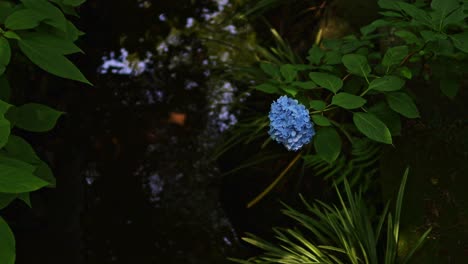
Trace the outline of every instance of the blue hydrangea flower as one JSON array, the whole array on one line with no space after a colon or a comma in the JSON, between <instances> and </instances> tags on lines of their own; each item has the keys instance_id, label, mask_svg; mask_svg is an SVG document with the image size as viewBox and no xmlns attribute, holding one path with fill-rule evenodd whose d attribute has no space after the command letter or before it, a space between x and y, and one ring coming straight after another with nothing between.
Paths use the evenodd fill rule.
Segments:
<instances>
[{"instance_id":1,"label":"blue hydrangea flower","mask_svg":"<svg viewBox=\"0 0 468 264\"><path fill-rule=\"evenodd\" d=\"M270 123L270 128L268 132L272 139L282 144L290 151L297 151L304 145L310 142L315 132L313 124L310 120L309 112L305 107L296 100L286 96L282 96L272 103L269 115Z\"/></svg>"}]
</instances>

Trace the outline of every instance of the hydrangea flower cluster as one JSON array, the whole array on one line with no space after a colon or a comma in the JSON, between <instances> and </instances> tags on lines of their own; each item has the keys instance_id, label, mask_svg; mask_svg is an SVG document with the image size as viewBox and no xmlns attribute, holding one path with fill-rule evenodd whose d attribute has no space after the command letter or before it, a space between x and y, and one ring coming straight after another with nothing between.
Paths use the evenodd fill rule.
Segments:
<instances>
[{"instance_id":1,"label":"hydrangea flower cluster","mask_svg":"<svg viewBox=\"0 0 468 264\"><path fill-rule=\"evenodd\" d=\"M305 107L296 100L286 96L282 96L272 103L269 115L270 123L270 128L268 132L272 139L282 144L290 151L297 151L304 145L310 142L315 134L313 124L310 120L309 112Z\"/></svg>"}]
</instances>

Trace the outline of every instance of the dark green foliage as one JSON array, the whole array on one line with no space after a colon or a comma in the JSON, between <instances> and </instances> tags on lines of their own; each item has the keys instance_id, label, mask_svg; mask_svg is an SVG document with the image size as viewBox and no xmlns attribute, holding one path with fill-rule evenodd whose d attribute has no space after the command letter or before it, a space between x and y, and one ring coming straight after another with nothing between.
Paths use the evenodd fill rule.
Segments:
<instances>
[{"instance_id":1,"label":"dark green foliage","mask_svg":"<svg viewBox=\"0 0 468 264\"><path fill-rule=\"evenodd\" d=\"M287 206L283 213L295 222L295 226L291 228L279 228L273 229L277 240L272 243L250 234L243 240L261 249L264 253L247 261L234 259L231 260L238 263L281 263L285 264L306 263L328 263L332 264L351 263L356 264L361 263L372 264L385 263L383 264L408 263L414 253L424 242L431 229L421 234L419 239L411 248L406 255L401 255L398 248L400 242L400 221L404 192L408 171L406 169L397 197L393 214L388 211L389 203L378 216L372 215L373 208L369 206L360 192L352 192L347 181L344 181L344 195L337 189L339 205L330 205L320 201L310 204L303 198L306 209L304 213Z\"/></svg>"},{"instance_id":2,"label":"dark green foliage","mask_svg":"<svg viewBox=\"0 0 468 264\"><path fill-rule=\"evenodd\" d=\"M61 10L69 14L76 14L73 9L85 1L79 0L21 0L21 4L14 4L17 2L1 0L0 5L0 209L7 207L9 203L18 198L31 207L29 192L45 187L55 187L55 179L49 166L37 156L33 148L23 138L10 134L13 127L33 132L45 132L53 129L58 119L63 113L45 105L29 103L16 107L10 101L10 85L14 87L14 83L10 84L8 80L8 69L12 56L11 52L17 48L33 63L47 72L65 78L90 84L74 64L64 56L82 51L74 43L81 34L65 16ZM15 244L13 235L6 222L0 216L0 264L13 264L15 260Z\"/></svg>"}]
</instances>

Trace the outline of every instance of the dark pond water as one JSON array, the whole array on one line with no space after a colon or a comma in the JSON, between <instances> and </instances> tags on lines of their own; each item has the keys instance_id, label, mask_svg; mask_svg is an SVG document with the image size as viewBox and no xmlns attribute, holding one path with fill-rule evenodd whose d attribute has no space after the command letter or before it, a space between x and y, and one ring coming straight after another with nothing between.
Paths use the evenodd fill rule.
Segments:
<instances>
[{"instance_id":1,"label":"dark pond water","mask_svg":"<svg viewBox=\"0 0 468 264\"><path fill-rule=\"evenodd\" d=\"M228 263L225 257L242 255L244 251L240 246L238 236L220 200L221 186L220 170L210 160L214 146L223 131L236 122L236 114L229 109L237 87L223 77L224 65L241 52L234 53L229 43L245 34L250 34L248 28L231 24L222 19L223 13L234 7L227 1L148 1L126 0L115 1L89 0L80 10L81 18L75 22L86 34L79 44L87 54L76 56L75 61L96 86L89 87L44 76L40 72L31 74L30 79L15 75L13 82L29 85L36 83L42 88L27 94L17 93L16 98L47 103L67 112L53 132L46 135L23 135L35 144L40 154L51 164L58 181L57 189L40 191L33 194L33 210L19 203L13 205L6 214L17 236L18 263L90 263L140 263ZM221 44L213 45L212 36L216 37Z\"/></svg>"}]
</instances>

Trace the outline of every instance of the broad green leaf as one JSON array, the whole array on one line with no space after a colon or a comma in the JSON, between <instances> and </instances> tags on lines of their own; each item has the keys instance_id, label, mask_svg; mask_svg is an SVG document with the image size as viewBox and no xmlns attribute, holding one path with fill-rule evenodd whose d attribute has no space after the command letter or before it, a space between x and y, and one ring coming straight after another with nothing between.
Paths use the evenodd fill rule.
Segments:
<instances>
[{"instance_id":1,"label":"broad green leaf","mask_svg":"<svg viewBox=\"0 0 468 264\"><path fill-rule=\"evenodd\" d=\"M327 104L324 101L320 100L311 100L309 104L310 108L311 108L315 110L321 111L325 109Z\"/></svg>"},{"instance_id":2,"label":"broad green leaf","mask_svg":"<svg viewBox=\"0 0 468 264\"><path fill-rule=\"evenodd\" d=\"M3 163L3 160L0 164L0 192L5 193L21 193L34 191L39 189L48 185L48 183L37 177L27 168L23 167L19 167L15 164L11 165Z\"/></svg>"},{"instance_id":3,"label":"broad green leaf","mask_svg":"<svg viewBox=\"0 0 468 264\"><path fill-rule=\"evenodd\" d=\"M329 163L334 162L338 157L341 151L341 139L335 129L331 127L324 127L317 131L317 133L314 137L313 142L314 140L314 146L317 153L322 159Z\"/></svg>"},{"instance_id":4,"label":"broad green leaf","mask_svg":"<svg viewBox=\"0 0 468 264\"><path fill-rule=\"evenodd\" d=\"M362 97L351 94L345 92L341 92L333 96L332 100L332 104L347 109L355 109L363 106L366 102L366 100Z\"/></svg>"},{"instance_id":5,"label":"broad green leaf","mask_svg":"<svg viewBox=\"0 0 468 264\"><path fill-rule=\"evenodd\" d=\"M3 118L4 115L12 105L11 105L8 103L0 99L0 116Z\"/></svg>"},{"instance_id":6,"label":"broad green leaf","mask_svg":"<svg viewBox=\"0 0 468 264\"><path fill-rule=\"evenodd\" d=\"M344 65L348 70L351 73L359 76L366 77L367 77L371 70L366 57L362 55L352 54L347 54L342 57L342 61Z\"/></svg>"},{"instance_id":7,"label":"broad green leaf","mask_svg":"<svg viewBox=\"0 0 468 264\"><path fill-rule=\"evenodd\" d=\"M460 83L458 79L456 78L452 78L448 79L444 79L440 80L440 90L441 90L443 94L452 99L457 95L460 85Z\"/></svg>"},{"instance_id":8,"label":"broad green leaf","mask_svg":"<svg viewBox=\"0 0 468 264\"><path fill-rule=\"evenodd\" d=\"M376 116L387 126L390 131L392 136L395 136L400 135L401 131L401 122L400 115L395 112L391 109L388 106L385 102L381 102L377 104L368 109L368 111Z\"/></svg>"},{"instance_id":9,"label":"broad green leaf","mask_svg":"<svg viewBox=\"0 0 468 264\"><path fill-rule=\"evenodd\" d=\"M0 100L7 101L7 102L10 100L11 90L9 83L5 75L1 75L0 78Z\"/></svg>"},{"instance_id":10,"label":"broad green leaf","mask_svg":"<svg viewBox=\"0 0 468 264\"><path fill-rule=\"evenodd\" d=\"M369 138L375 141L387 144L392 144L392 139L391 134L387 126L379 119L374 115L370 113L357 112L353 114L353 121L359 131Z\"/></svg>"},{"instance_id":11,"label":"broad green leaf","mask_svg":"<svg viewBox=\"0 0 468 264\"><path fill-rule=\"evenodd\" d=\"M15 194L4 193L0 193L0 210L8 206L12 201L16 199L17 195ZM1 252L1 248L0 250Z\"/></svg>"},{"instance_id":12,"label":"broad green leaf","mask_svg":"<svg viewBox=\"0 0 468 264\"><path fill-rule=\"evenodd\" d=\"M2 36L0 36L0 66L6 67L10 62L11 55L11 51L9 43L7 39ZM4 73L0 71L0 75L2 75Z\"/></svg>"},{"instance_id":13,"label":"broad green leaf","mask_svg":"<svg viewBox=\"0 0 468 264\"><path fill-rule=\"evenodd\" d=\"M316 84L312 81L298 82L297 80L296 82L292 82L292 85L298 87L302 88L303 89L310 90L308 89L313 89L317 88L317 84Z\"/></svg>"},{"instance_id":14,"label":"broad green leaf","mask_svg":"<svg viewBox=\"0 0 468 264\"><path fill-rule=\"evenodd\" d=\"M325 53L318 45L314 45L308 52L309 56L306 58L310 61L309 62L315 65L320 65L321 63L322 58L324 57Z\"/></svg>"},{"instance_id":15,"label":"broad green leaf","mask_svg":"<svg viewBox=\"0 0 468 264\"><path fill-rule=\"evenodd\" d=\"M5 264L15 264L16 255L16 251L15 240L14 235L10 228L3 218L0 215L0 263Z\"/></svg>"},{"instance_id":16,"label":"broad green leaf","mask_svg":"<svg viewBox=\"0 0 468 264\"><path fill-rule=\"evenodd\" d=\"M408 44L415 44L419 46L422 45L422 42L420 38L419 38L413 33L409 31L405 30L400 30L393 33L397 36L401 38Z\"/></svg>"},{"instance_id":17,"label":"broad green leaf","mask_svg":"<svg viewBox=\"0 0 468 264\"><path fill-rule=\"evenodd\" d=\"M387 93L386 96L387 101L390 107L390 108L404 116L408 118L416 118L420 116L417 108L412 99L406 93L400 92L394 92L390 93Z\"/></svg>"},{"instance_id":18,"label":"broad green leaf","mask_svg":"<svg viewBox=\"0 0 468 264\"><path fill-rule=\"evenodd\" d=\"M432 9L442 11L446 14L447 14L454 10L460 6L458 0L432 0L431 5Z\"/></svg>"},{"instance_id":19,"label":"broad green leaf","mask_svg":"<svg viewBox=\"0 0 468 264\"><path fill-rule=\"evenodd\" d=\"M10 135L10 136L7 143L4 148L9 157L24 161L28 163L34 164L39 162L40 160L36 153L32 147L27 141L22 138L18 136L12 135Z\"/></svg>"},{"instance_id":20,"label":"broad green leaf","mask_svg":"<svg viewBox=\"0 0 468 264\"><path fill-rule=\"evenodd\" d=\"M291 82L296 78L297 74L297 69L293 66L295 65L288 64L284 64L286 65L281 65L280 70L281 74L285 80L287 82Z\"/></svg>"},{"instance_id":21,"label":"broad green leaf","mask_svg":"<svg viewBox=\"0 0 468 264\"><path fill-rule=\"evenodd\" d=\"M442 31L446 24L445 20L448 15L452 13L456 9L461 7L458 2L458 0L434 0L431 2L431 6L434 10L434 11L431 15L434 26L434 30L435 29L439 31Z\"/></svg>"},{"instance_id":22,"label":"broad green leaf","mask_svg":"<svg viewBox=\"0 0 468 264\"><path fill-rule=\"evenodd\" d=\"M45 19L45 16L32 9L20 9L12 14L6 19L5 24L6 28L13 30L23 30L36 28L40 23L42 21Z\"/></svg>"},{"instance_id":23,"label":"broad green leaf","mask_svg":"<svg viewBox=\"0 0 468 264\"><path fill-rule=\"evenodd\" d=\"M460 5L460 8L459 8L451 13L451 14L447 16L443 22L444 23L444 27L451 24L456 25L456 24L463 25L463 24L465 20L468 16L464 11L462 7Z\"/></svg>"},{"instance_id":24,"label":"broad green leaf","mask_svg":"<svg viewBox=\"0 0 468 264\"><path fill-rule=\"evenodd\" d=\"M341 79L334 75L326 73L314 72L310 72L309 75L310 79L320 86L335 93L342 88L343 84L343 82Z\"/></svg>"},{"instance_id":25,"label":"broad green leaf","mask_svg":"<svg viewBox=\"0 0 468 264\"><path fill-rule=\"evenodd\" d=\"M13 31L8 31L4 33L4 37L10 39L20 40L21 39L18 34L17 34Z\"/></svg>"},{"instance_id":26,"label":"broad green leaf","mask_svg":"<svg viewBox=\"0 0 468 264\"><path fill-rule=\"evenodd\" d=\"M455 46L456 47L462 51L466 53L468 53L468 31L465 31L465 32L453 35L450 36L451 39Z\"/></svg>"},{"instance_id":27,"label":"broad green leaf","mask_svg":"<svg viewBox=\"0 0 468 264\"><path fill-rule=\"evenodd\" d=\"M279 67L277 65L270 63L260 63L260 67L263 71L264 72L270 76L274 78L276 78L280 77Z\"/></svg>"},{"instance_id":28,"label":"broad green leaf","mask_svg":"<svg viewBox=\"0 0 468 264\"><path fill-rule=\"evenodd\" d=\"M424 30L420 32L420 33L425 42L436 41L446 39L447 37L446 35L436 32L428 30Z\"/></svg>"},{"instance_id":29,"label":"broad green leaf","mask_svg":"<svg viewBox=\"0 0 468 264\"><path fill-rule=\"evenodd\" d=\"M382 65L389 67L391 66L400 64L403 60L408 54L408 47L406 46L397 46L387 49L387 50L382 61Z\"/></svg>"},{"instance_id":30,"label":"broad green leaf","mask_svg":"<svg viewBox=\"0 0 468 264\"><path fill-rule=\"evenodd\" d=\"M28 8L36 11L45 17L44 23L52 26L66 33L67 21L61 10L46 0L21 0L22 3Z\"/></svg>"},{"instance_id":31,"label":"broad green leaf","mask_svg":"<svg viewBox=\"0 0 468 264\"><path fill-rule=\"evenodd\" d=\"M58 119L64 112L57 111L45 105L33 103L29 103L21 106L17 107L16 111L17 111L16 115L15 126L28 131L35 132L45 132L51 130L55 125Z\"/></svg>"},{"instance_id":32,"label":"broad green leaf","mask_svg":"<svg viewBox=\"0 0 468 264\"><path fill-rule=\"evenodd\" d=\"M36 43L25 40L19 41L19 46L21 50L31 61L42 69L52 74L56 75L60 77L78 81L92 85L83 75L75 65L62 55L61 56L60 51L55 50L48 47L47 48L40 46L35 46Z\"/></svg>"},{"instance_id":33,"label":"broad green leaf","mask_svg":"<svg viewBox=\"0 0 468 264\"><path fill-rule=\"evenodd\" d=\"M380 78L375 79L369 83L369 89L374 90L387 92L390 91L394 91L399 90L404 86L405 82L405 81L395 76L393 76L387 75Z\"/></svg>"},{"instance_id":34,"label":"broad green leaf","mask_svg":"<svg viewBox=\"0 0 468 264\"><path fill-rule=\"evenodd\" d=\"M282 90L291 95L294 97L298 92L298 90L291 86L282 85L281 88Z\"/></svg>"},{"instance_id":35,"label":"broad green leaf","mask_svg":"<svg viewBox=\"0 0 468 264\"><path fill-rule=\"evenodd\" d=\"M381 14L383 16L388 17L392 17L401 18L404 16L401 13L392 11L382 11L378 13Z\"/></svg>"},{"instance_id":36,"label":"broad green leaf","mask_svg":"<svg viewBox=\"0 0 468 264\"><path fill-rule=\"evenodd\" d=\"M391 0L378 0L378 4L380 8L385 9L394 10L399 11L400 10L400 6L397 4L401 1Z\"/></svg>"},{"instance_id":37,"label":"broad green leaf","mask_svg":"<svg viewBox=\"0 0 468 264\"><path fill-rule=\"evenodd\" d=\"M261 84L254 87L257 90L261 91L265 93L274 94L279 94L281 93L279 89L279 88L272 84L268 83L263 83L265 84Z\"/></svg>"},{"instance_id":38,"label":"broad green leaf","mask_svg":"<svg viewBox=\"0 0 468 264\"><path fill-rule=\"evenodd\" d=\"M53 51L62 55L66 55L75 53L83 51L71 41L46 33L34 32L26 32L20 34L21 41L25 42L32 46L36 47L40 49L49 49Z\"/></svg>"},{"instance_id":39,"label":"broad green leaf","mask_svg":"<svg viewBox=\"0 0 468 264\"><path fill-rule=\"evenodd\" d=\"M1 148L7 143L11 128L10 126L10 122L1 115L0 118L0 148Z\"/></svg>"},{"instance_id":40,"label":"broad green leaf","mask_svg":"<svg viewBox=\"0 0 468 264\"><path fill-rule=\"evenodd\" d=\"M0 153L0 164L4 164L10 167L22 168L24 170L30 173L33 173L36 168L35 165L25 162L21 160L12 158L2 153Z\"/></svg>"},{"instance_id":41,"label":"broad green leaf","mask_svg":"<svg viewBox=\"0 0 468 264\"><path fill-rule=\"evenodd\" d=\"M311 116L313 123L320 126L330 126L331 124L331 123L328 118L322 115L316 114Z\"/></svg>"},{"instance_id":42,"label":"broad green leaf","mask_svg":"<svg viewBox=\"0 0 468 264\"><path fill-rule=\"evenodd\" d=\"M398 2L399 8L414 19L414 21L427 26L430 27L432 26L432 21L430 15L425 11L416 7L415 5L403 2Z\"/></svg>"},{"instance_id":43,"label":"broad green leaf","mask_svg":"<svg viewBox=\"0 0 468 264\"><path fill-rule=\"evenodd\" d=\"M0 24L4 24L4 23L6 19L10 14L14 12L15 9L14 8L12 3L3 1L0 1Z\"/></svg>"},{"instance_id":44,"label":"broad green leaf","mask_svg":"<svg viewBox=\"0 0 468 264\"><path fill-rule=\"evenodd\" d=\"M342 62L341 60L342 56L341 52L332 50L333 51L327 51L323 60L325 64L332 65L341 64Z\"/></svg>"},{"instance_id":45,"label":"broad green leaf","mask_svg":"<svg viewBox=\"0 0 468 264\"><path fill-rule=\"evenodd\" d=\"M41 161L34 172L35 175L41 179L49 183L47 187L54 188L56 187L56 178L55 178L51 169L46 162L42 161Z\"/></svg>"},{"instance_id":46,"label":"broad green leaf","mask_svg":"<svg viewBox=\"0 0 468 264\"><path fill-rule=\"evenodd\" d=\"M87 1L85 0L63 0L63 4L68 5L75 7L79 6L85 2Z\"/></svg>"},{"instance_id":47,"label":"broad green leaf","mask_svg":"<svg viewBox=\"0 0 468 264\"><path fill-rule=\"evenodd\" d=\"M366 36L367 35L374 32L376 30L381 27L389 25L391 22L381 19L379 19L374 21L370 24L365 26L360 29L362 35Z\"/></svg>"}]
</instances>

